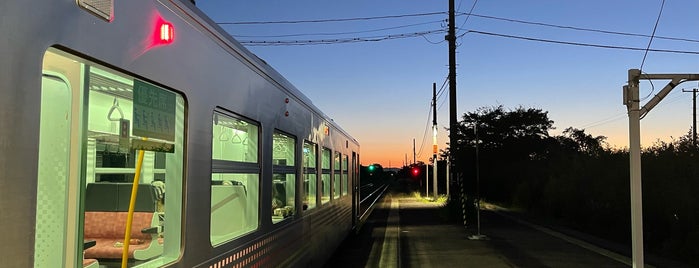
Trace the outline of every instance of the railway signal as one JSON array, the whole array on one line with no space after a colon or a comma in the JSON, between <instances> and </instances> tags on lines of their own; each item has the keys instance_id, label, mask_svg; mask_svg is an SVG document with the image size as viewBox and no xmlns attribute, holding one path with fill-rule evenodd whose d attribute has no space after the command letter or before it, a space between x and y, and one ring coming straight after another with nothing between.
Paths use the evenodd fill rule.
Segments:
<instances>
[{"instance_id":1,"label":"railway signal","mask_svg":"<svg viewBox=\"0 0 699 268\"><path fill-rule=\"evenodd\" d=\"M411 174L414 176L418 176L420 172L419 168L417 167L413 167L411 170Z\"/></svg>"},{"instance_id":2,"label":"railway signal","mask_svg":"<svg viewBox=\"0 0 699 268\"><path fill-rule=\"evenodd\" d=\"M373 165L369 165L368 167L368 171L370 172L374 172L376 169L377 168Z\"/></svg>"}]
</instances>

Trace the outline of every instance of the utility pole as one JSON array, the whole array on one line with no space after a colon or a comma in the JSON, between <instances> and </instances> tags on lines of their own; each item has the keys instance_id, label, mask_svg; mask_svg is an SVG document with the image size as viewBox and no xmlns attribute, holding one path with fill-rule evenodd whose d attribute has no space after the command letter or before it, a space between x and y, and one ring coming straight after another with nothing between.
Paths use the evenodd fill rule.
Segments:
<instances>
[{"instance_id":1,"label":"utility pole","mask_svg":"<svg viewBox=\"0 0 699 268\"><path fill-rule=\"evenodd\" d=\"M455 165L454 156L454 152L456 140L457 119L456 110L457 112L456 83L456 46L455 15L455 0L449 0L448 23L448 35L444 38L448 41L449 51L449 89L450 105L449 142L450 146L449 165L454 165ZM449 179L456 178L461 189L461 196L464 226L466 226L466 214L465 210L466 206L464 183L462 178L455 176L456 172L456 168L454 166L450 166L449 169L450 170Z\"/></svg>"},{"instance_id":2,"label":"utility pole","mask_svg":"<svg viewBox=\"0 0 699 268\"><path fill-rule=\"evenodd\" d=\"M416 158L415 143L415 137L413 140L413 157L414 155L413 164L417 163L416 162Z\"/></svg>"},{"instance_id":3,"label":"utility pole","mask_svg":"<svg viewBox=\"0 0 699 268\"><path fill-rule=\"evenodd\" d=\"M476 173L476 199L477 217L477 235L472 235L468 237L471 240L487 240L488 238L484 235L481 234L480 213L481 210L480 205L480 188L479 155L479 144L480 142L478 134L478 123L477 120L474 124L475 146L475 155L476 161L475 165L476 165L475 169Z\"/></svg>"},{"instance_id":4,"label":"utility pole","mask_svg":"<svg viewBox=\"0 0 699 268\"><path fill-rule=\"evenodd\" d=\"M449 47L449 86L450 108L450 143L455 139L457 119L456 112L457 108L456 97L456 47L455 24L455 13L454 0L449 0L449 18L448 20L449 24L448 31L448 35L444 38L448 41Z\"/></svg>"},{"instance_id":5,"label":"utility pole","mask_svg":"<svg viewBox=\"0 0 699 268\"><path fill-rule=\"evenodd\" d=\"M693 94L693 129L692 127L693 132L692 141L692 145L696 146L697 144L697 129L696 122L697 124L696 115L696 104L697 92L699 92L699 89L696 88L690 91L684 90L681 91L686 92L692 92Z\"/></svg>"},{"instance_id":6,"label":"utility pole","mask_svg":"<svg viewBox=\"0 0 699 268\"><path fill-rule=\"evenodd\" d=\"M434 196L434 200L436 200L438 196L438 185L437 166L438 168L437 161L438 146L437 143L437 110L436 103L437 99L436 90L436 83L433 83L433 102L432 100L433 108L433 182Z\"/></svg>"}]
</instances>

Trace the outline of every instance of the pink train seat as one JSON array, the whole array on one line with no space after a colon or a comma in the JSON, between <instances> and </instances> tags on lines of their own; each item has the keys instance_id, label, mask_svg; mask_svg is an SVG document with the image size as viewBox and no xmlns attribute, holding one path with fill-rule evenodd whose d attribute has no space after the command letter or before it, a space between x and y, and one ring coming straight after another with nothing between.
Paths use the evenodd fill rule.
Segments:
<instances>
[{"instance_id":1,"label":"pink train seat","mask_svg":"<svg viewBox=\"0 0 699 268\"><path fill-rule=\"evenodd\" d=\"M84 224L84 240L91 240L96 242L94 246L84 250L84 259L117 259L122 257L124 238L128 213L128 202L130 201L131 183L91 183L86 190L86 208ZM128 255L130 259L143 260L149 259L162 254L163 249L161 236L162 230L160 223L159 214L156 210L155 190L149 185L139 185L137 199L136 209L134 213L130 237Z\"/></svg>"}]
</instances>

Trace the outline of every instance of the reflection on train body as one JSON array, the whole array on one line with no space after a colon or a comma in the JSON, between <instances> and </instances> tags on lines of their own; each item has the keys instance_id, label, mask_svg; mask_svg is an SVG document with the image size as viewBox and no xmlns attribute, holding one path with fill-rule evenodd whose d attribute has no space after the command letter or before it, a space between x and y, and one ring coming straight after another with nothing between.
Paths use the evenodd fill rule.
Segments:
<instances>
[{"instance_id":1,"label":"reflection on train body","mask_svg":"<svg viewBox=\"0 0 699 268\"><path fill-rule=\"evenodd\" d=\"M359 143L268 64L243 47L189 1L129 1L95 0L57 1L40 0L36 2L4 1L0 10L0 34L11 37L0 43L4 61L0 61L0 149L0 226L8 243L0 244L1 267L87 267L91 268L136 267L218 267L320 266L357 224L358 193L352 190L359 185Z\"/></svg>"}]
</instances>

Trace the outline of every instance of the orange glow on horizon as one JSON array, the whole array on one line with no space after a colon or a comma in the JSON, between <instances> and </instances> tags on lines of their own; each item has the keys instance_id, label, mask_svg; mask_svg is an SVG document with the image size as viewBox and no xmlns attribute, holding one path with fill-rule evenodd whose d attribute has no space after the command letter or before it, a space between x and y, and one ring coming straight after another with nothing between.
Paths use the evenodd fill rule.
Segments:
<instances>
[{"instance_id":1,"label":"orange glow on horizon","mask_svg":"<svg viewBox=\"0 0 699 268\"><path fill-rule=\"evenodd\" d=\"M412 143L407 144L388 143L377 138L377 140L360 142L361 150L360 156L361 163L364 167L373 164L379 164L385 168L399 168L413 163L413 158ZM641 146L645 148L652 146L659 141L670 142L674 139L677 140L679 135L673 137L669 131L661 128L648 128L642 129ZM629 142L627 130L622 128L618 131L609 131L605 133L595 131L589 134L596 136L601 135L607 137L606 141L609 146L614 149L627 149ZM424 146L422 153L414 159L418 162L428 163L432 155L430 148L431 144ZM447 144L442 143L437 146L442 150L448 148ZM551 133L551 136L561 135L559 133ZM418 143L416 150L419 151L420 147ZM442 156L438 156L440 160Z\"/></svg>"}]
</instances>

